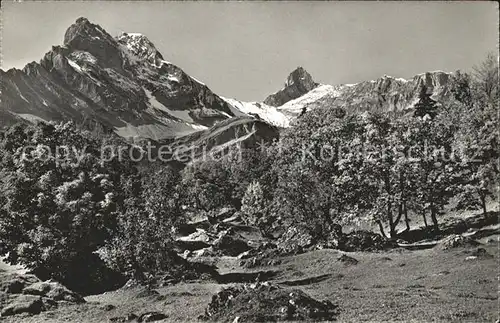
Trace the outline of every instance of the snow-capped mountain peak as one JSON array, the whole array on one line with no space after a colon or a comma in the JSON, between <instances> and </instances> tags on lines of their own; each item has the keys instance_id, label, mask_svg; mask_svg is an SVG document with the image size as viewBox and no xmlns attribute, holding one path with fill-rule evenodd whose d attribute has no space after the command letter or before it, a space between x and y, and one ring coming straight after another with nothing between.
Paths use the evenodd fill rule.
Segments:
<instances>
[{"instance_id":1,"label":"snow-capped mountain peak","mask_svg":"<svg viewBox=\"0 0 500 323\"><path fill-rule=\"evenodd\" d=\"M157 50L155 46L147 37L142 34L138 33L127 33L125 32L119 35L117 39L119 43L124 45L129 51L137 57L141 59L145 60L155 65L161 65L162 62L165 62L161 53Z\"/></svg>"}]
</instances>

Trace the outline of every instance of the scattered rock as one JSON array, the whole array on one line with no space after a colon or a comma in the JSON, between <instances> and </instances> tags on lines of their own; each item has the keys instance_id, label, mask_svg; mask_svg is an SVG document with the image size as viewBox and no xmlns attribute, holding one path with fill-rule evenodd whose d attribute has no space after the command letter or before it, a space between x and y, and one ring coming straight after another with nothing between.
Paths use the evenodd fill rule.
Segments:
<instances>
[{"instance_id":1,"label":"scattered rock","mask_svg":"<svg viewBox=\"0 0 500 323\"><path fill-rule=\"evenodd\" d=\"M222 221L231 217L235 214L236 210L235 208L231 207L224 207L222 208L214 213L215 214L211 214L208 216L212 219L209 219L210 222L215 221L213 222L218 222Z\"/></svg>"},{"instance_id":2,"label":"scattered rock","mask_svg":"<svg viewBox=\"0 0 500 323\"><path fill-rule=\"evenodd\" d=\"M219 251L223 255L233 256L237 256L251 249L243 238L238 236L238 235L233 233L232 230L225 230L220 233L218 239L214 242L213 247L214 251Z\"/></svg>"},{"instance_id":3,"label":"scattered rock","mask_svg":"<svg viewBox=\"0 0 500 323\"><path fill-rule=\"evenodd\" d=\"M477 248L470 254L473 256L479 258L485 259L494 258L494 256L490 254L483 248Z\"/></svg>"},{"instance_id":4,"label":"scattered rock","mask_svg":"<svg viewBox=\"0 0 500 323\"><path fill-rule=\"evenodd\" d=\"M224 223L239 224L243 223L243 221L240 213L238 212L237 212L230 217L223 220Z\"/></svg>"},{"instance_id":5,"label":"scattered rock","mask_svg":"<svg viewBox=\"0 0 500 323\"><path fill-rule=\"evenodd\" d=\"M136 296L138 298L142 298L154 296L155 297L161 294L158 291L147 288L137 293Z\"/></svg>"},{"instance_id":6,"label":"scattered rock","mask_svg":"<svg viewBox=\"0 0 500 323\"><path fill-rule=\"evenodd\" d=\"M137 320L139 322L152 322L162 320L168 318L168 316L162 313L156 312L149 312L147 313L141 314Z\"/></svg>"},{"instance_id":7,"label":"scattered rock","mask_svg":"<svg viewBox=\"0 0 500 323\"><path fill-rule=\"evenodd\" d=\"M192 251L201 249L209 247L211 242L214 240L214 237L209 235L205 230L201 229L197 229L197 231L187 236L177 238L176 243L179 248L183 250L187 250Z\"/></svg>"},{"instance_id":8,"label":"scattered rock","mask_svg":"<svg viewBox=\"0 0 500 323\"><path fill-rule=\"evenodd\" d=\"M122 289L126 289L133 288L140 286L142 286L142 285L141 281L137 280L138 279L130 278L122 287Z\"/></svg>"},{"instance_id":9,"label":"scattered rock","mask_svg":"<svg viewBox=\"0 0 500 323\"><path fill-rule=\"evenodd\" d=\"M316 321L329 320L334 320L337 315L337 306L328 301L321 302L312 298L300 290L294 289L286 289L266 282L232 287L224 289L213 296L211 301L207 307L203 319L220 322L257 322L255 321L264 322L288 320L312 320Z\"/></svg>"},{"instance_id":10,"label":"scattered rock","mask_svg":"<svg viewBox=\"0 0 500 323\"><path fill-rule=\"evenodd\" d=\"M354 265L358 264L358 260L355 259L355 258L348 256L344 254L337 259L340 262L344 263L346 265Z\"/></svg>"},{"instance_id":11,"label":"scattered rock","mask_svg":"<svg viewBox=\"0 0 500 323\"><path fill-rule=\"evenodd\" d=\"M240 266L247 268L253 268L261 266L275 266L281 264L281 260L279 258L280 253L275 245L269 244L264 244L257 249L250 250L248 254L246 254L241 257Z\"/></svg>"},{"instance_id":12,"label":"scattered rock","mask_svg":"<svg viewBox=\"0 0 500 323\"><path fill-rule=\"evenodd\" d=\"M106 304L101 307L104 311L110 311L116 308L117 307L111 304Z\"/></svg>"},{"instance_id":13,"label":"scattered rock","mask_svg":"<svg viewBox=\"0 0 500 323\"><path fill-rule=\"evenodd\" d=\"M250 269L252 268L266 266L276 266L281 264L283 262L279 259L271 259L267 257L253 257L248 259L247 259L240 262L240 266Z\"/></svg>"},{"instance_id":14,"label":"scattered rock","mask_svg":"<svg viewBox=\"0 0 500 323\"><path fill-rule=\"evenodd\" d=\"M61 284L53 280L49 280L44 282L37 282L23 289L23 294L34 295L42 296L50 298L56 301L65 301L77 303L82 303L86 301L81 296L76 293L71 291Z\"/></svg>"},{"instance_id":15,"label":"scattered rock","mask_svg":"<svg viewBox=\"0 0 500 323\"><path fill-rule=\"evenodd\" d=\"M212 257L216 256L216 254L211 246L207 248L204 248L199 250L193 251L191 254L191 256L195 258L206 257Z\"/></svg>"},{"instance_id":16,"label":"scattered rock","mask_svg":"<svg viewBox=\"0 0 500 323\"><path fill-rule=\"evenodd\" d=\"M111 322L120 323L129 322L137 319L138 317L138 316L132 313L131 313L126 316L118 317L113 317L109 319Z\"/></svg>"},{"instance_id":17,"label":"scattered rock","mask_svg":"<svg viewBox=\"0 0 500 323\"><path fill-rule=\"evenodd\" d=\"M250 252L254 249L250 250L244 252L237 256L238 259L247 259L252 257L252 252Z\"/></svg>"},{"instance_id":18,"label":"scattered rock","mask_svg":"<svg viewBox=\"0 0 500 323\"><path fill-rule=\"evenodd\" d=\"M7 316L19 314L24 313L34 314L38 314L45 310L45 306L40 296L28 295L20 295L14 299L11 303L4 307L1 312L1 316Z\"/></svg>"},{"instance_id":19,"label":"scattered rock","mask_svg":"<svg viewBox=\"0 0 500 323\"><path fill-rule=\"evenodd\" d=\"M447 237L438 243L438 247L442 250L447 250L455 248L464 247L478 246L479 244L478 242L467 237L465 237L461 235L454 234Z\"/></svg>"}]
</instances>

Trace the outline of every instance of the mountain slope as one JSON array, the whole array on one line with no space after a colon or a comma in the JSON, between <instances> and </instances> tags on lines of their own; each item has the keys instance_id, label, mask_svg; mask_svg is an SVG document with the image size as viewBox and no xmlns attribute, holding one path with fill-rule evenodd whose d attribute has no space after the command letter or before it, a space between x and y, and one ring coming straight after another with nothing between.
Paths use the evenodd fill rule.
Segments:
<instances>
[{"instance_id":1,"label":"mountain slope","mask_svg":"<svg viewBox=\"0 0 500 323\"><path fill-rule=\"evenodd\" d=\"M228 98L222 98L231 105L234 114L238 116L243 115L254 116L255 118L263 120L271 125L279 127L284 128L289 126L289 117L275 107L268 105L264 103L254 102L246 102Z\"/></svg>"},{"instance_id":2,"label":"mountain slope","mask_svg":"<svg viewBox=\"0 0 500 323\"><path fill-rule=\"evenodd\" d=\"M175 137L195 132L211 126L217 122L234 116L229 104L216 95L205 85L186 74L182 69L164 60L162 56L145 36L138 34L123 34L116 38L112 37L99 26L91 23L86 18L79 18L65 33L63 46L54 46L42 59L39 63L30 63L21 70L11 69L6 72L0 70L2 97L0 108L0 114L7 116L0 121L1 125L9 124L18 119L71 120L78 122L94 122L113 129L119 134L125 137L142 137L156 139Z\"/></svg>"},{"instance_id":3,"label":"mountain slope","mask_svg":"<svg viewBox=\"0 0 500 323\"><path fill-rule=\"evenodd\" d=\"M231 147L238 145L243 148L258 147L262 144L267 143L279 137L279 128L261 120L246 116L247 117L236 117L222 121L218 123L209 129L190 134L177 139L172 142L164 142L161 144L167 144L170 149L174 154L173 159L177 158L181 161L187 161L199 158L207 158L214 156L218 153L224 153Z\"/></svg>"}]
</instances>

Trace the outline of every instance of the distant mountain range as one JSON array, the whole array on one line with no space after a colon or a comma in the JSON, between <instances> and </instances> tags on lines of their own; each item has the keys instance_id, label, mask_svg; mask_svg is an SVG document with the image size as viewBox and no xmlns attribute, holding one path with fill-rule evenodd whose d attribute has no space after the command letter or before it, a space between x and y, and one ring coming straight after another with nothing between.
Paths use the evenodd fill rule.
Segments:
<instances>
[{"instance_id":1,"label":"distant mountain range","mask_svg":"<svg viewBox=\"0 0 500 323\"><path fill-rule=\"evenodd\" d=\"M260 132L276 137L277 128L290 127L294 120L304 113L319 106L341 106L351 111L396 111L410 109L419 98L424 85L435 100L443 102L449 99L450 90L453 86L453 74L440 71L423 73L408 80L384 76L376 80L354 84L330 85L316 83L304 68L298 67L288 77L282 89L270 95L262 102L245 102L219 96L211 91L209 87L186 73L179 67L165 60L152 42L143 35L135 33L124 33L114 38L98 25L91 23L85 18L80 18L66 30L63 46L54 46L40 61L27 64L23 69L0 70L1 83L0 128L19 121L62 121L71 120L89 125L100 125L125 138L131 137L158 140L180 140L209 138L220 145L224 142L233 142L237 135L247 141L250 135L265 138ZM223 139L214 139L213 133L225 133ZM244 125L246 131L233 131L232 127L240 129Z\"/></svg>"}]
</instances>

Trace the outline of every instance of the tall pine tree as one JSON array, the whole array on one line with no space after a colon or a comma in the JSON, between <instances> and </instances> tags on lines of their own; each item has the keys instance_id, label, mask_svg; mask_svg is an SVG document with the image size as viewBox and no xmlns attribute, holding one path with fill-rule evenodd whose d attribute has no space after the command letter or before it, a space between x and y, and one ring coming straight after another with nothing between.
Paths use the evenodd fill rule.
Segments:
<instances>
[{"instance_id":1,"label":"tall pine tree","mask_svg":"<svg viewBox=\"0 0 500 323\"><path fill-rule=\"evenodd\" d=\"M434 119L438 112L438 106L436 101L431 98L431 94L428 90L427 86L423 85L419 96L420 100L415 104L415 109L414 116L423 118L427 115L432 119Z\"/></svg>"}]
</instances>

